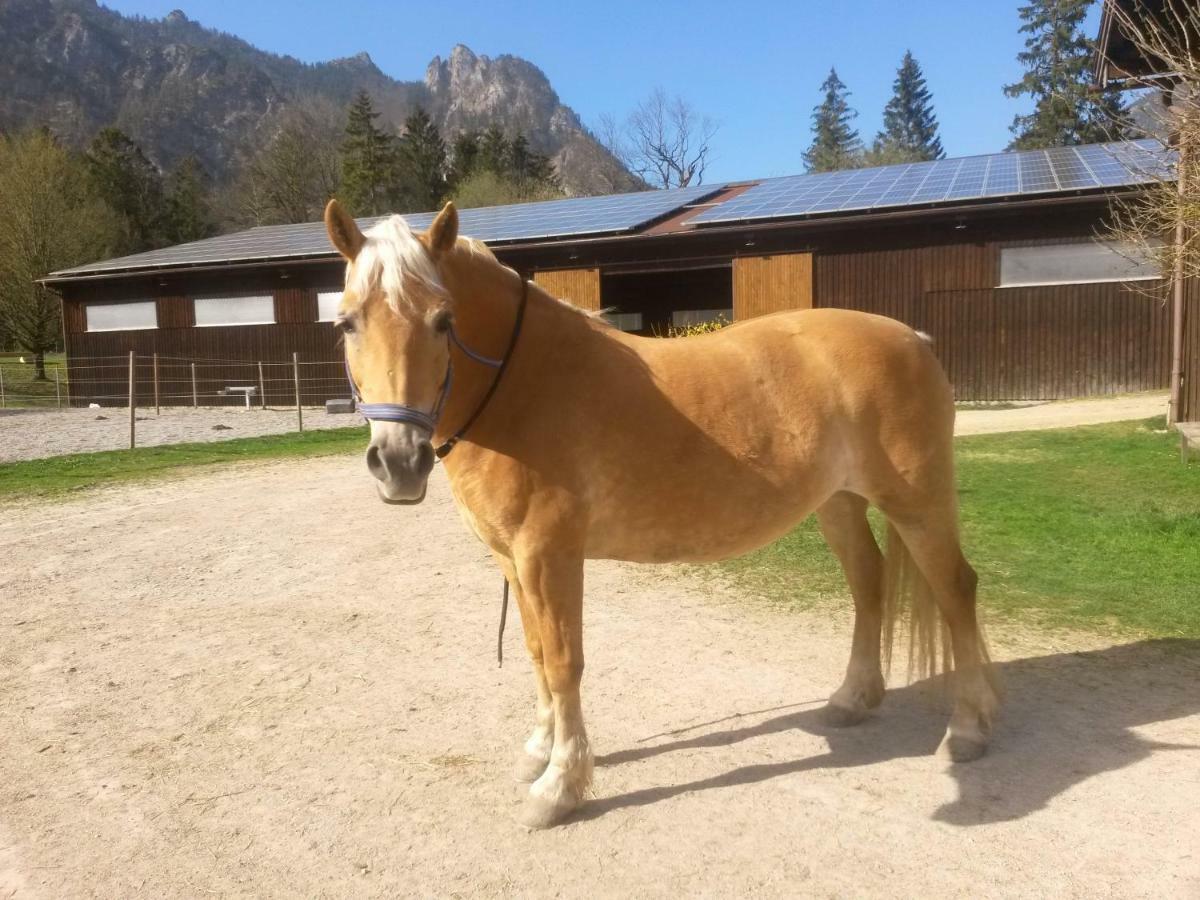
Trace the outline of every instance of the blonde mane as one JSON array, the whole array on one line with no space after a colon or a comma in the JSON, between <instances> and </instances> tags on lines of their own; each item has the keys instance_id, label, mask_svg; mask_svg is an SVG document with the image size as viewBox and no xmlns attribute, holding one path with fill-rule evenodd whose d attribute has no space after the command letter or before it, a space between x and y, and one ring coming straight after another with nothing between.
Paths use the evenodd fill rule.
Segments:
<instances>
[{"instance_id":1,"label":"blonde mane","mask_svg":"<svg viewBox=\"0 0 1200 900\"><path fill-rule=\"evenodd\" d=\"M389 305L399 313L402 302L411 308L417 307L413 300L419 297L427 301L444 299L447 294L433 260L426 248L405 220L400 215L393 215L379 222L364 233L365 241L353 265L347 269L345 289L354 292L363 299L381 288Z\"/></svg>"}]
</instances>

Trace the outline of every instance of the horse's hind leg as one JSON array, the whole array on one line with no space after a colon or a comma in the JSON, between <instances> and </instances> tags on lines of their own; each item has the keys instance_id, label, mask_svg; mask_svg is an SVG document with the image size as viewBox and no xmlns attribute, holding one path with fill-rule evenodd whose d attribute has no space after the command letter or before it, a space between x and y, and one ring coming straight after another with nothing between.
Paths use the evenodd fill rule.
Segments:
<instances>
[{"instance_id":1,"label":"horse's hind leg","mask_svg":"<svg viewBox=\"0 0 1200 900\"><path fill-rule=\"evenodd\" d=\"M855 603L855 620L850 659L843 684L832 696L823 713L827 722L839 726L858 724L881 702L884 694L884 682L880 661L880 646L882 615L883 559L866 517L867 501L855 494L839 491L816 511L824 538L839 560L848 582Z\"/></svg>"},{"instance_id":2,"label":"horse's hind leg","mask_svg":"<svg viewBox=\"0 0 1200 900\"><path fill-rule=\"evenodd\" d=\"M496 553L495 557L503 572L518 605L526 646L531 662L537 689L536 716L534 728L518 754L514 768L514 777L519 783L531 783L537 780L548 766L553 745L554 717L551 693L545 676L539 623L535 612L526 600L512 561Z\"/></svg>"},{"instance_id":3,"label":"horse's hind leg","mask_svg":"<svg viewBox=\"0 0 1200 900\"><path fill-rule=\"evenodd\" d=\"M991 677L990 664L976 614L976 573L962 554L957 525L956 503L952 500L924 510L919 516L888 517L924 579L949 630L954 669L955 707L939 753L959 762L976 759L986 752L992 721L999 704Z\"/></svg>"}]
</instances>

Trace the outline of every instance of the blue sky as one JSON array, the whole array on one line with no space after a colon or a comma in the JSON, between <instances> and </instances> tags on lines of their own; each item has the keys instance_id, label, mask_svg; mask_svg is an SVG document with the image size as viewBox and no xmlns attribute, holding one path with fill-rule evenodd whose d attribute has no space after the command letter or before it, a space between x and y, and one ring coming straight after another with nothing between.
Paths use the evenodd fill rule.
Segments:
<instances>
[{"instance_id":1,"label":"blue sky","mask_svg":"<svg viewBox=\"0 0 1200 900\"><path fill-rule=\"evenodd\" d=\"M602 3L514 2L363 0L349 5L311 0L258 0L236 3L220 0L106 0L105 5L121 12L159 18L177 7L204 25L236 34L263 49L313 62L367 52L390 77L419 80L433 55L447 56L457 42L483 55L517 54L543 69L562 99L593 127L602 113L625 114L657 85L685 97L720 124L707 181L793 174L803 170L800 154L810 142L810 113L819 99L819 86L833 64L850 89L863 138L875 135L903 51L911 49L926 73L948 156L1001 151L1009 141L1009 123L1027 104L1004 97L1000 86L1020 78L1017 0L861 0L736 3L606 0ZM1095 35L1099 3L1089 18L1088 34Z\"/></svg>"}]
</instances>

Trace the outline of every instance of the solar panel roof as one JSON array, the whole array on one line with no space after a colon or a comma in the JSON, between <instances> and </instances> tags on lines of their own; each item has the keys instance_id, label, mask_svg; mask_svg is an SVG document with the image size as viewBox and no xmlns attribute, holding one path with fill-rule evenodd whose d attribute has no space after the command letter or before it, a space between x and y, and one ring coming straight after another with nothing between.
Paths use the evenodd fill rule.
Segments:
<instances>
[{"instance_id":1,"label":"solar panel roof","mask_svg":"<svg viewBox=\"0 0 1200 900\"><path fill-rule=\"evenodd\" d=\"M1146 140L1015 152L767 179L741 194L688 220L689 224L704 225L781 218L1008 197L1095 190L1119 186L1130 186L1170 177L1175 155L1164 151L1158 141Z\"/></svg>"},{"instance_id":2,"label":"solar panel roof","mask_svg":"<svg viewBox=\"0 0 1200 900\"><path fill-rule=\"evenodd\" d=\"M485 208L460 209L460 233L492 243L628 232L673 213L683 207L720 191L723 185L705 185L686 188L545 201ZM51 278L218 263L328 256L334 253L322 222L277 226L262 226L240 232L54 272ZM436 213L405 214L404 218L414 228L421 231L431 223ZM359 219L360 228L367 228L379 219Z\"/></svg>"}]
</instances>

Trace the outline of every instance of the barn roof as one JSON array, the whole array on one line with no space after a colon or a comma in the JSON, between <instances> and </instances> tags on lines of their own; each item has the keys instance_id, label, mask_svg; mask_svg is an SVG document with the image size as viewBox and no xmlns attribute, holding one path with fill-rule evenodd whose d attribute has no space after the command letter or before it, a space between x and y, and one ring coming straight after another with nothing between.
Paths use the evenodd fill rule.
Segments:
<instances>
[{"instance_id":1,"label":"barn roof","mask_svg":"<svg viewBox=\"0 0 1200 900\"><path fill-rule=\"evenodd\" d=\"M708 231L725 226L745 227L770 222L844 216L884 210L897 211L990 204L995 202L1108 192L1170 177L1175 155L1152 140L1004 153L768 179L733 186L724 184L460 210L460 231L495 246L634 235L668 229L675 233ZM268 226L54 272L43 280L50 284L228 264L274 263L335 257L322 222ZM435 213L405 214L413 228L427 228ZM378 219L362 219L359 226L367 228Z\"/></svg>"}]
</instances>

